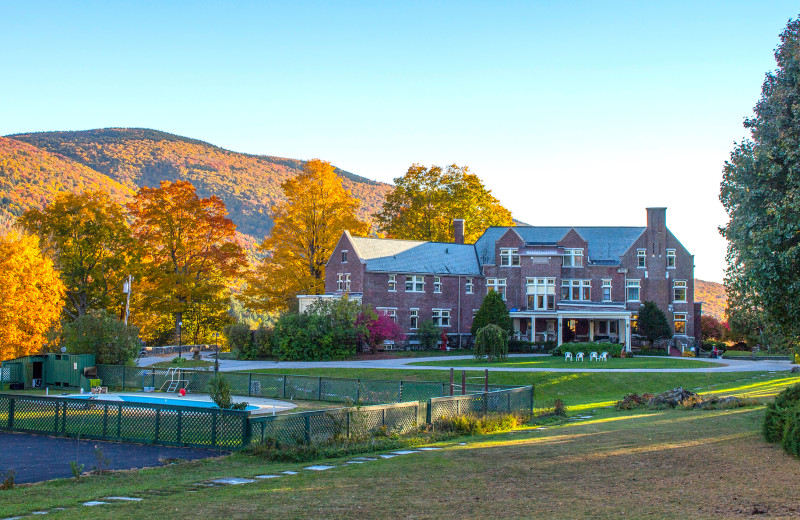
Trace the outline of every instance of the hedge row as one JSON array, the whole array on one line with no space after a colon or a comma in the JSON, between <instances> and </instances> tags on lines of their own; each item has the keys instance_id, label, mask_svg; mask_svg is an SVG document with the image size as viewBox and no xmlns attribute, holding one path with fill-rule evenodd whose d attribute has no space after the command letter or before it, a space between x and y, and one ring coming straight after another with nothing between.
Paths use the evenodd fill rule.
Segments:
<instances>
[{"instance_id":1,"label":"hedge row","mask_svg":"<svg viewBox=\"0 0 800 520\"><path fill-rule=\"evenodd\" d=\"M560 356L564 355L566 352L570 352L574 355L579 352L582 352L587 358L591 352L595 352L599 354L603 352L608 352L611 357L620 357L624 345L615 343L583 342L581 343L564 343L552 351L553 355Z\"/></svg>"},{"instance_id":2,"label":"hedge row","mask_svg":"<svg viewBox=\"0 0 800 520\"><path fill-rule=\"evenodd\" d=\"M800 384L796 384L780 393L773 402L767 406L763 427L764 438L769 442L780 442L785 450L792 455L800 457Z\"/></svg>"}]
</instances>

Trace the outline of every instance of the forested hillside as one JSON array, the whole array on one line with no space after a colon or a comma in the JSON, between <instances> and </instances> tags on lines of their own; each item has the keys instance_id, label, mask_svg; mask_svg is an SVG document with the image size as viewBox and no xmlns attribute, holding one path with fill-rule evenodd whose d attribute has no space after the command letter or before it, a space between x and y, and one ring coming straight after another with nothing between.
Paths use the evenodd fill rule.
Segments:
<instances>
[{"instance_id":1,"label":"forested hillside","mask_svg":"<svg viewBox=\"0 0 800 520\"><path fill-rule=\"evenodd\" d=\"M726 311L727 303L727 295L723 284L695 279L695 293L694 297L696 302L703 302L703 306L702 311L703 315L711 316L721 321L727 321Z\"/></svg>"},{"instance_id":2,"label":"forested hillside","mask_svg":"<svg viewBox=\"0 0 800 520\"><path fill-rule=\"evenodd\" d=\"M239 232L259 241L271 230L270 208L283 198L280 183L301 171L304 161L276 157L251 155L229 151L201 141L149 129L100 129L78 132L48 132L12 135L3 142L21 142L28 155L12 154L0 148L0 165L8 163L16 175L7 181L6 191L16 190L19 195L8 204L4 199L0 206L5 213L16 214L30 205L40 206L52 198L52 194L59 190L82 191L85 185L104 183L118 191L124 186L133 192L142 186L157 186L161 180L185 180L193 183L201 196L217 195L223 200ZM337 169L336 173L344 179L344 184L362 203L358 216L371 221L370 215L378 210L390 186Z\"/></svg>"},{"instance_id":3,"label":"forested hillside","mask_svg":"<svg viewBox=\"0 0 800 520\"><path fill-rule=\"evenodd\" d=\"M125 202L134 192L103 174L63 156L46 151L16 140L0 137L0 228L7 227L26 209L32 206L40 207L53 199L56 193L63 191L80 192L88 190L103 190L110 194L112 198L120 202Z\"/></svg>"}]
</instances>

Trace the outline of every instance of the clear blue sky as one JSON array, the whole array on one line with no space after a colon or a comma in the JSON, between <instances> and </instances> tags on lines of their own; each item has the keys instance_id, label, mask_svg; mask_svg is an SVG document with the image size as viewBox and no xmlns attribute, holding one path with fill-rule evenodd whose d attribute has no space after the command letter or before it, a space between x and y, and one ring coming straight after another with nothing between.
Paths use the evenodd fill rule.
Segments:
<instances>
[{"instance_id":1,"label":"clear blue sky","mask_svg":"<svg viewBox=\"0 0 800 520\"><path fill-rule=\"evenodd\" d=\"M468 165L520 221L540 225L645 225L645 206L668 206L668 225L695 257L697 277L722 281L725 245L716 230L726 219L717 197L722 167L734 144L746 135L741 124L758 99L765 72L774 68L773 50L788 19L800 14L797 2L440 2L24 2L0 1L0 135L27 131L72 130L117 126L153 128L200 139L237 151L305 159L319 157L357 174L388 182L404 173L411 163Z\"/></svg>"}]
</instances>

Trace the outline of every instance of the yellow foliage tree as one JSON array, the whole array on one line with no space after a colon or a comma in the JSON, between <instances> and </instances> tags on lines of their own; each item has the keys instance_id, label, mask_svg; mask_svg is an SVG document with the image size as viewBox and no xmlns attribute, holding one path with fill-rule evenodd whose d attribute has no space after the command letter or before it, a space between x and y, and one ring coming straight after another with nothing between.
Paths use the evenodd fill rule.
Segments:
<instances>
[{"instance_id":1,"label":"yellow foliage tree","mask_svg":"<svg viewBox=\"0 0 800 520\"><path fill-rule=\"evenodd\" d=\"M273 208L274 228L258 249L267 257L251 274L248 281L249 287L244 293L249 307L255 310L266 311L282 310L295 307L297 294L322 294L324 290L325 265L343 231L347 230L357 236L369 233L369 225L356 217L359 201L343 188L342 182L329 162L315 159L306 163L302 173L284 182L281 186L287 201L279 204Z\"/></svg>"},{"instance_id":2,"label":"yellow foliage tree","mask_svg":"<svg viewBox=\"0 0 800 520\"><path fill-rule=\"evenodd\" d=\"M47 341L47 334L58 322L62 311L65 288L51 260L42 255L37 239L31 236L10 232L0 237L0 339L0 361L32 354L40 351Z\"/></svg>"}]
</instances>

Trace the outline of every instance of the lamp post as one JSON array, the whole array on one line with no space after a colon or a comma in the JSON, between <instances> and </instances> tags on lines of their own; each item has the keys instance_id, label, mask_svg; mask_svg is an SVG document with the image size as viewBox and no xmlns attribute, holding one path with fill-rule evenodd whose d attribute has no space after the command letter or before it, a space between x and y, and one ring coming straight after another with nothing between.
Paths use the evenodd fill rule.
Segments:
<instances>
[{"instance_id":1,"label":"lamp post","mask_svg":"<svg viewBox=\"0 0 800 520\"><path fill-rule=\"evenodd\" d=\"M215 331L214 336L215 334L215 362L214 366L215 376L216 376L219 370L219 350L218 337L219 333Z\"/></svg>"},{"instance_id":2,"label":"lamp post","mask_svg":"<svg viewBox=\"0 0 800 520\"><path fill-rule=\"evenodd\" d=\"M181 341L182 327L182 321L177 322L178 327L178 331L179 335L178 340L178 347L179 357L182 357Z\"/></svg>"}]
</instances>

